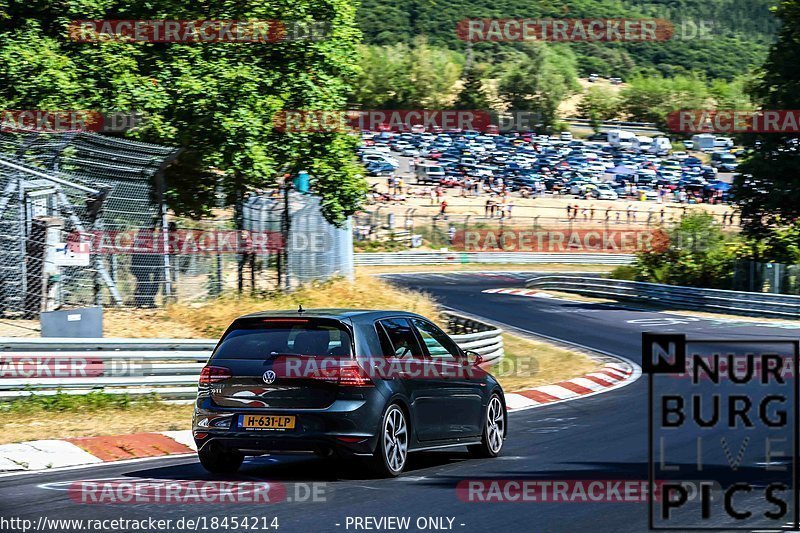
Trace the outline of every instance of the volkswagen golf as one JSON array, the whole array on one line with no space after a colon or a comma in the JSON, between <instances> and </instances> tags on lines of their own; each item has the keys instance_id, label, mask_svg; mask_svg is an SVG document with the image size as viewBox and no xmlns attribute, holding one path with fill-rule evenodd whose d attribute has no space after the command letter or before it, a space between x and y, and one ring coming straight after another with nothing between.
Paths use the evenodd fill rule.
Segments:
<instances>
[{"instance_id":1,"label":"volkswagen golf","mask_svg":"<svg viewBox=\"0 0 800 533\"><path fill-rule=\"evenodd\" d=\"M503 390L495 378L483 369L481 355L461 349L447 334L426 318L409 312L329 309L302 311L292 312L263 312L237 318L223 335L200 376L193 418L193 434L202 466L213 474L237 472L245 456L283 453L296 454L307 453L356 459L367 463L377 476L397 476L403 471L409 453L449 447L466 446L473 456L490 458L499 455L508 429Z\"/></svg>"}]
</instances>

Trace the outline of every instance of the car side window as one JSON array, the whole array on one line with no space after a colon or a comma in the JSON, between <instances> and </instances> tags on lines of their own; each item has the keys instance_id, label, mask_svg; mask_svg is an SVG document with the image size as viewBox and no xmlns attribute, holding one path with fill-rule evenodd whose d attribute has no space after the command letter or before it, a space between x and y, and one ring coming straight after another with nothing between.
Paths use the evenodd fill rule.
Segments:
<instances>
[{"instance_id":1,"label":"car side window","mask_svg":"<svg viewBox=\"0 0 800 533\"><path fill-rule=\"evenodd\" d=\"M382 340L382 346L384 346L384 356L389 357L395 357L403 359L412 358L423 358L423 353L412 326L407 319L399 318L380 320L377 325L380 329L382 327L386 335L386 339ZM384 345L388 339L388 345Z\"/></svg>"},{"instance_id":2,"label":"car side window","mask_svg":"<svg viewBox=\"0 0 800 533\"><path fill-rule=\"evenodd\" d=\"M456 362L461 356L461 353L454 341L436 326L429 322L419 319L411 319L414 325L421 336L431 358L435 360L450 361Z\"/></svg>"}]
</instances>

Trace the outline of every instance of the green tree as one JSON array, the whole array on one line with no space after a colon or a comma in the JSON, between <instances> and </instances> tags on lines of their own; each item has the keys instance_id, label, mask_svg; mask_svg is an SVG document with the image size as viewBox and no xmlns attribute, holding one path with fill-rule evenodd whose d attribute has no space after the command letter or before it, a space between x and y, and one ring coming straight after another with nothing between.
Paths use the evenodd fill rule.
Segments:
<instances>
[{"instance_id":1,"label":"green tree","mask_svg":"<svg viewBox=\"0 0 800 533\"><path fill-rule=\"evenodd\" d=\"M484 80L487 70L485 66L481 65L476 65L464 69L463 84L453 107L456 109L469 110L484 110L490 108L484 87Z\"/></svg>"},{"instance_id":2,"label":"green tree","mask_svg":"<svg viewBox=\"0 0 800 533\"><path fill-rule=\"evenodd\" d=\"M706 109L709 104L709 92L705 80L697 76L677 76L673 78L664 78L656 74L655 76L637 76L631 79L626 87L620 92L621 104L621 111L630 119L643 122L654 122L659 129L667 130L667 118L670 112L680 110Z\"/></svg>"},{"instance_id":3,"label":"green tree","mask_svg":"<svg viewBox=\"0 0 800 533\"><path fill-rule=\"evenodd\" d=\"M744 142L750 147L751 155L739 168L740 174L735 178L733 190L748 234L756 238L770 233L771 228L783 225L800 217L800 134L789 132L784 133L774 132L745 136ZM777 41L771 48L766 62L753 86L753 96L762 110L800 110L800 38L800 0L786 0L778 5L776 14L782 22Z\"/></svg>"},{"instance_id":4,"label":"green tree","mask_svg":"<svg viewBox=\"0 0 800 533\"><path fill-rule=\"evenodd\" d=\"M634 265L637 280L676 285L729 289L732 278L733 267L740 244L736 238L722 232L714 220L712 215L704 211L694 211L684 216L676 226L668 230L666 244L638 254Z\"/></svg>"},{"instance_id":5,"label":"green tree","mask_svg":"<svg viewBox=\"0 0 800 533\"><path fill-rule=\"evenodd\" d=\"M595 132L600 131L601 122L614 119L618 113L620 102L618 95L606 88L600 87L591 87L585 94L578 105L578 111L581 117L588 118L591 126Z\"/></svg>"},{"instance_id":6,"label":"green tree","mask_svg":"<svg viewBox=\"0 0 800 533\"><path fill-rule=\"evenodd\" d=\"M314 1L310 0L220 0L213 3L188 4L177 0L41 0L5 6L0 22L0 105L7 109L92 109L102 111L142 111L148 118L145 125L126 134L140 140L175 145L184 151L168 172L169 200L177 212L199 215L211 208L213 193L220 184L230 200L249 188L273 185L281 174L306 168L316 176L326 218L338 222L357 208L366 188L351 154L357 140L341 132L286 134L275 128L273 120L282 110L342 110L358 69L356 47L361 35L355 24L356 7L347 0ZM330 22L329 35L322 39L240 44L236 43L160 44L121 42L78 43L69 38L68 22L81 19L273 20Z\"/></svg>"},{"instance_id":7,"label":"green tree","mask_svg":"<svg viewBox=\"0 0 800 533\"><path fill-rule=\"evenodd\" d=\"M540 121L547 130L551 129L557 122L557 108L564 99L579 88L575 66L575 58L567 48L550 46L539 44L532 44L525 47L525 53L499 67L503 73L498 85L498 94L511 110L521 110L532 111L540 116Z\"/></svg>"},{"instance_id":8,"label":"green tree","mask_svg":"<svg viewBox=\"0 0 800 533\"><path fill-rule=\"evenodd\" d=\"M403 44L361 47L360 73L353 85L352 101L365 109L439 109L448 107L454 98L455 85L461 73L463 59L458 53L442 48L430 46L424 37L415 38L411 45Z\"/></svg>"}]
</instances>

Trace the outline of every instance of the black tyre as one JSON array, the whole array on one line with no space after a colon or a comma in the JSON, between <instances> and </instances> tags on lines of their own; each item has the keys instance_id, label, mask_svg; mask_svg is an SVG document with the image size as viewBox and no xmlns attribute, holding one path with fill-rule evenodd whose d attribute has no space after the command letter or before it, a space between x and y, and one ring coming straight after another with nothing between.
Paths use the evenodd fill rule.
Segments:
<instances>
[{"instance_id":1,"label":"black tyre","mask_svg":"<svg viewBox=\"0 0 800 533\"><path fill-rule=\"evenodd\" d=\"M493 394L488 404L481 444L472 445L468 447L469 451L474 457L487 458L498 457L503 445L506 426L506 414L502 402L497 394Z\"/></svg>"},{"instance_id":2,"label":"black tyre","mask_svg":"<svg viewBox=\"0 0 800 533\"><path fill-rule=\"evenodd\" d=\"M373 473L381 477L395 477L402 473L406 463L408 454L409 430L407 418L403 410L396 404L391 404L384 413L379 441L374 454L368 461L368 465Z\"/></svg>"},{"instance_id":3,"label":"black tyre","mask_svg":"<svg viewBox=\"0 0 800 533\"><path fill-rule=\"evenodd\" d=\"M201 464L208 472L218 474L232 474L238 471L243 461L243 455L237 451L227 450L213 442L201 448L198 452L198 457Z\"/></svg>"}]
</instances>

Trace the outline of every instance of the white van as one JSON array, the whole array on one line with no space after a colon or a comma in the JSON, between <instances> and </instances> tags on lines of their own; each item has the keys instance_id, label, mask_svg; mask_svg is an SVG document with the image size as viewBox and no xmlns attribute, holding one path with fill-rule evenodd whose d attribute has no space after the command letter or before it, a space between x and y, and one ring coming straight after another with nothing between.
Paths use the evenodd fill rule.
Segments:
<instances>
[{"instance_id":1,"label":"white van","mask_svg":"<svg viewBox=\"0 0 800 533\"><path fill-rule=\"evenodd\" d=\"M415 172L417 183L431 183L438 184L446 176L442 166L433 164L416 165Z\"/></svg>"},{"instance_id":2,"label":"white van","mask_svg":"<svg viewBox=\"0 0 800 533\"><path fill-rule=\"evenodd\" d=\"M649 137L643 136L634 136L631 140L631 148L640 152L648 152L652 145L653 139Z\"/></svg>"},{"instance_id":3,"label":"white van","mask_svg":"<svg viewBox=\"0 0 800 533\"><path fill-rule=\"evenodd\" d=\"M716 137L712 134L705 133L707 134L697 134L692 136L693 149L701 151L711 151L715 147Z\"/></svg>"},{"instance_id":4,"label":"white van","mask_svg":"<svg viewBox=\"0 0 800 533\"><path fill-rule=\"evenodd\" d=\"M667 154L672 151L672 146L670 140L666 137L655 137L653 141L649 151L653 153L658 155Z\"/></svg>"},{"instance_id":5,"label":"white van","mask_svg":"<svg viewBox=\"0 0 800 533\"><path fill-rule=\"evenodd\" d=\"M611 146L615 147L626 148L630 148L633 140L636 136L633 132L622 130L608 130L608 142Z\"/></svg>"},{"instance_id":6,"label":"white van","mask_svg":"<svg viewBox=\"0 0 800 533\"><path fill-rule=\"evenodd\" d=\"M728 137L715 137L714 144L714 148L731 148L734 146L734 142L732 138Z\"/></svg>"}]
</instances>

